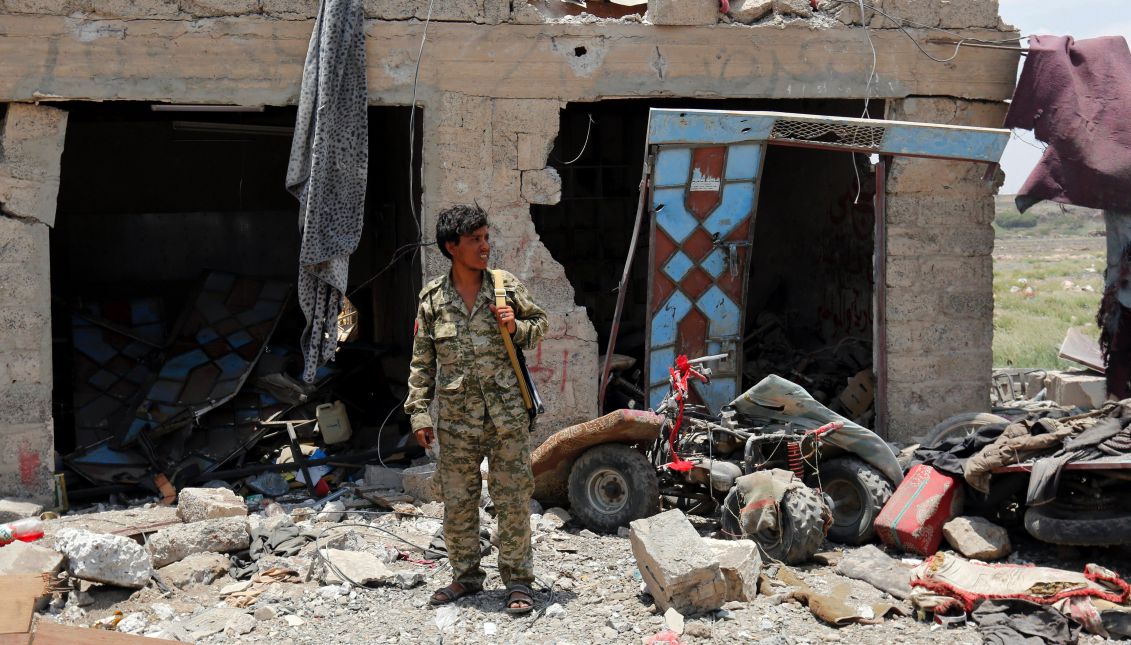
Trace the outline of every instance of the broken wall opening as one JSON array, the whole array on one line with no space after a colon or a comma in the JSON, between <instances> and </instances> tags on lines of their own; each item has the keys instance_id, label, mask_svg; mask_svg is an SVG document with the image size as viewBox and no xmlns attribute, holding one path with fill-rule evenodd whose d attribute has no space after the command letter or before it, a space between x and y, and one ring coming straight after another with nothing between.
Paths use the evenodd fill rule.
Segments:
<instances>
[{"instance_id":1,"label":"broken wall opening","mask_svg":"<svg viewBox=\"0 0 1131 645\"><path fill-rule=\"evenodd\" d=\"M872 286L874 207L874 176L865 157L843 152L769 146L760 185L746 307L744 388L771 372L795 380L825 403L840 393L849 377L872 366ZM619 100L568 104L561 114L561 128L548 162L562 177L562 200L554 206L532 206L532 216L543 243L563 266L576 292L577 304L585 307L599 335L600 349L606 349L614 313L617 287L631 239L643 161L648 114L650 107L737 110L759 110L857 117L863 110L863 101L767 100ZM650 227L645 219L629 281L615 352L635 358L638 371L644 359ZM609 394L606 409L644 404L628 387L617 395ZM635 387L643 385L639 373L624 374ZM872 113L882 113L883 105L872 103Z\"/></svg>"},{"instance_id":2,"label":"broken wall opening","mask_svg":"<svg viewBox=\"0 0 1131 645\"><path fill-rule=\"evenodd\" d=\"M234 327L278 284L272 298L288 293L255 369L269 363L297 383L302 365L299 341L305 320L291 289L298 272L299 231L298 202L284 187L296 109L268 108L256 113L156 112L143 103L63 104L70 114L63 157L56 226L51 234L54 359L54 413L57 450L62 454L109 439L118 442L135 411L139 393L151 384L161 356L178 349L168 345L199 296L230 274L236 281L222 303L232 307L231 345L239 354L245 330ZM419 254L414 253L420 198L420 128L414 143L415 166L410 166L409 107L371 107L370 112L370 158L364 229L357 251L351 256L349 298L356 310L357 327L319 379L349 372L356 376L334 387L333 398L344 402L358 443L368 427L376 428L403 394L420 276ZM266 407L239 408L237 397L234 424L252 423ZM229 356L208 356L220 367ZM408 192L410 171L415 194ZM281 394L272 405L286 404ZM197 340L210 352L204 337Z\"/></svg>"}]
</instances>

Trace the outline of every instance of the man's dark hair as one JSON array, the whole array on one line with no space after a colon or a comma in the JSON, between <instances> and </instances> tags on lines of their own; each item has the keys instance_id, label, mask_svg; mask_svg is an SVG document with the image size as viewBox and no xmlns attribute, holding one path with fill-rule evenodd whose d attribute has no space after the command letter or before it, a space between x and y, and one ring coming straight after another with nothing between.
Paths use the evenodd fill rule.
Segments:
<instances>
[{"instance_id":1,"label":"man's dark hair","mask_svg":"<svg viewBox=\"0 0 1131 645\"><path fill-rule=\"evenodd\" d=\"M470 234L487 225L487 213L477 205L457 205L444 210L439 213L436 226L436 242L442 254L450 260L451 256L446 247L446 243L450 241L458 244L461 236Z\"/></svg>"}]
</instances>

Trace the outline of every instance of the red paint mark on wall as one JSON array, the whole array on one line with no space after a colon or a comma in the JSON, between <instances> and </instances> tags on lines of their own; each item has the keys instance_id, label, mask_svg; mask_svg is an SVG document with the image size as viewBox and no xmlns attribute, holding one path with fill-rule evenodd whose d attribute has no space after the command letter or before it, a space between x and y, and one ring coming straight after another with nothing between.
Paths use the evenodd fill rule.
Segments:
<instances>
[{"instance_id":1,"label":"red paint mark on wall","mask_svg":"<svg viewBox=\"0 0 1131 645\"><path fill-rule=\"evenodd\" d=\"M21 483L25 486L31 487L39 483L37 473L41 465L41 458L39 453L31 449L27 443L24 443L19 450L19 467Z\"/></svg>"},{"instance_id":2,"label":"red paint mark on wall","mask_svg":"<svg viewBox=\"0 0 1131 645\"><path fill-rule=\"evenodd\" d=\"M569 354L568 350L563 350L561 377L561 381L559 390L560 394L565 392L568 375Z\"/></svg>"}]
</instances>

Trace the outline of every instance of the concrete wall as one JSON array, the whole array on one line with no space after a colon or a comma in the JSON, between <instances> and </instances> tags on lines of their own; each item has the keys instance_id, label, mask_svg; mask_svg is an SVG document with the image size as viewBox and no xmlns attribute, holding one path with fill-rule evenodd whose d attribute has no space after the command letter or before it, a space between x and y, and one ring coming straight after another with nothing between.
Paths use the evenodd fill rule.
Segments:
<instances>
[{"instance_id":1,"label":"concrete wall","mask_svg":"<svg viewBox=\"0 0 1131 645\"><path fill-rule=\"evenodd\" d=\"M0 495L15 493L39 501L50 501L52 492L53 453L50 283L48 227L53 224L67 112L50 107L10 104L0 128L0 277L0 391Z\"/></svg>"},{"instance_id":2,"label":"concrete wall","mask_svg":"<svg viewBox=\"0 0 1131 645\"><path fill-rule=\"evenodd\" d=\"M562 268L541 242L530 216L530 204L554 204L560 199L561 187L557 172L545 165L557 131L561 102L544 100L498 99L451 93L442 95L435 109L426 112L424 135L424 235L434 235L436 214L450 205L476 202L490 214L493 265L510 271L525 281L537 302L548 311L550 331L539 349L526 358L548 409L541 418L535 438L538 442L561 428L596 416L597 334L584 309L575 304L574 291ZM423 262L426 280L442 274L449 264L435 248L430 248Z\"/></svg>"},{"instance_id":3,"label":"concrete wall","mask_svg":"<svg viewBox=\"0 0 1131 645\"><path fill-rule=\"evenodd\" d=\"M889 438L906 440L926 433L935 423L954 413L988 410L992 364L993 314L992 273L994 195L1005 177L999 169L993 181L983 181L985 165L898 157L892 165L887 186L887 325ZM1007 107L1001 103L975 102L946 98L914 97L891 104L890 119L1000 128Z\"/></svg>"},{"instance_id":4,"label":"concrete wall","mask_svg":"<svg viewBox=\"0 0 1131 645\"><path fill-rule=\"evenodd\" d=\"M893 105L892 118L999 125L1000 103L1013 92L1017 54L965 47L953 63L942 65L921 55L905 33L870 15L870 38L852 27L852 6L809 19L772 14L756 25L712 24L717 16L693 16L699 27L658 27L634 21L567 20L544 23L545 15L520 0L437 0L420 69L418 101L423 107L423 225L427 235L440 208L475 200L491 212L497 264L524 278L551 315L551 335L530 361L551 408L539 435L595 414L597 336L562 269L541 243L530 219L530 205L559 200L560 182L546 164L564 102L650 97L805 98L905 99L922 95L957 97L963 100L915 98ZM284 105L295 104L316 0L0 0L0 101L101 100ZM952 410L984 407L990 355L990 189L981 183L978 168L910 160L896 166L891 179L889 273L892 436L917 434ZM52 221L65 114L52 108L10 105L0 170L2 257L0 358L4 377L0 387L0 495L15 491L41 496L48 491L51 440L47 230ZM426 3L415 0L369 0L366 6L371 103L406 106L411 100ZM998 39L1013 33L999 24L996 0L955 0L944 5L916 0L883 0L884 9L915 22L960 30L964 36ZM444 269L438 252L423 258L426 278ZM872 42L876 48L876 77L868 84ZM920 41L933 32L909 30Z\"/></svg>"}]
</instances>

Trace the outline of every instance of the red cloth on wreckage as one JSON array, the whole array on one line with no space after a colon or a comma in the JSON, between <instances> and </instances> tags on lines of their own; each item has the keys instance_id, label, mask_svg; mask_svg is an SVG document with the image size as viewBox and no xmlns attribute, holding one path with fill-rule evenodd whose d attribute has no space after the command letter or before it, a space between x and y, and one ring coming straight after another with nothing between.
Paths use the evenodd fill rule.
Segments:
<instances>
[{"instance_id":1,"label":"red cloth on wreckage","mask_svg":"<svg viewBox=\"0 0 1131 645\"><path fill-rule=\"evenodd\" d=\"M1038 201L1047 200L1100 209L1131 212L1131 53L1123 36L1108 36L1077 41L1067 36L1032 36L1030 40L1028 54L1005 121L1005 127L1033 130L1036 138L1048 144L1041 160L1025 182L1016 198L1018 209L1023 212Z\"/></svg>"}]
</instances>

